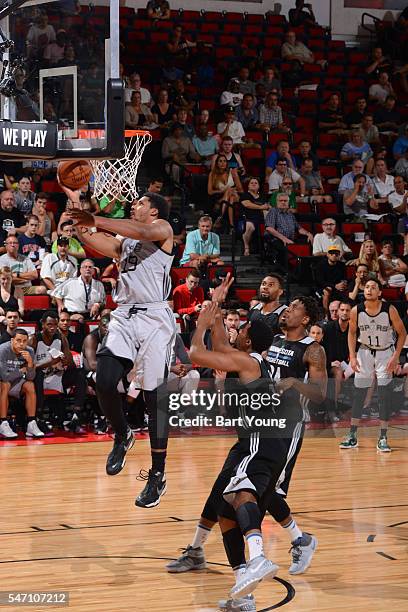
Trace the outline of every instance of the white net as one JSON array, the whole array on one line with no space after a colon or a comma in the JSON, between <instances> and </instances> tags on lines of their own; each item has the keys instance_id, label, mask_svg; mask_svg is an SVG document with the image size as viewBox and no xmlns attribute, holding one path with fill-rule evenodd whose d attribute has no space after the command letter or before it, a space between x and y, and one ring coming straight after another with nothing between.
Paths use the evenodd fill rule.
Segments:
<instances>
[{"instance_id":1,"label":"white net","mask_svg":"<svg viewBox=\"0 0 408 612\"><path fill-rule=\"evenodd\" d=\"M134 132L125 142L125 152L124 157L120 159L104 160L93 159L89 160L93 170L95 182L94 183L94 195L98 200L104 196L109 197L109 200L120 199L132 202L138 198L137 185L137 172L145 147L153 140L150 132Z\"/></svg>"}]
</instances>

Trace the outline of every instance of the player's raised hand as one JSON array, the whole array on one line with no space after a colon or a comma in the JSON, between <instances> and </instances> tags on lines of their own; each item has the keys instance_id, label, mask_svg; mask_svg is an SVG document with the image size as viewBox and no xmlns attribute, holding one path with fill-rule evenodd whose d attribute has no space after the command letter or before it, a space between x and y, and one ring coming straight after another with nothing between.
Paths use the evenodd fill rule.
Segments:
<instances>
[{"instance_id":1,"label":"player's raised hand","mask_svg":"<svg viewBox=\"0 0 408 612\"><path fill-rule=\"evenodd\" d=\"M73 208L82 209L82 205L80 201L81 191L79 190L73 190L67 187L61 183L58 176L57 177L58 182L61 188L68 197L68 208L71 209Z\"/></svg>"},{"instance_id":2,"label":"player's raised hand","mask_svg":"<svg viewBox=\"0 0 408 612\"><path fill-rule=\"evenodd\" d=\"M202 329L207 329L211 328L215 321L215 319L219 311L218 303L212 302L211 304L201 311L197 321L197 328L199 327Z\"/></svg>"},{"instance_id":3,"label":"player's raised hand","mask_svg":"<svg viewBox=\"0 0 408 612\"><path fill-rule=\"evenodd\" d=\"M73 220L73 224L82 227L91 227L95 226L95 221L94 216L90 213L86 211L80 210L73 208L67 213L69 217Z\"/></svg>"},{"instance_id":4,"label":"player's raised hand","mask_svg":"<svg viewBox=\"0 0 408 612\"><path fill-rule=\"evenodd\" d=\"M231 286L234 281L234 277L231 277L231 274L228 272L225 279L221 283L220 285L213 290L212 295L212 302L220 303L220 304L224 302L227 296L229 290Z\"/></svg>"}]
</instances>

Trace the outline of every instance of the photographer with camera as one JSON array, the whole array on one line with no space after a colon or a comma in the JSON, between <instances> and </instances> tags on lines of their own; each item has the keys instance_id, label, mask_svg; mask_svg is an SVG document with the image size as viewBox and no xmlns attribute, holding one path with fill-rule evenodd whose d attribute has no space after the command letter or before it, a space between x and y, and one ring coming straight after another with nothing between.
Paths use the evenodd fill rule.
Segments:
<instances>
[{"instance_id":1,"label":"photographer with camera","mask_svg":"<svg viewBox=\"0 0 408 612\"><path fill-rule=\"evenodd\" d=\"M289 10L288 16L291 27L308 26L315 26L317 23L313 11L311 3L305 3L304 0L296 0L295 4L295 8Z\"/></svg>"}]
</instances>

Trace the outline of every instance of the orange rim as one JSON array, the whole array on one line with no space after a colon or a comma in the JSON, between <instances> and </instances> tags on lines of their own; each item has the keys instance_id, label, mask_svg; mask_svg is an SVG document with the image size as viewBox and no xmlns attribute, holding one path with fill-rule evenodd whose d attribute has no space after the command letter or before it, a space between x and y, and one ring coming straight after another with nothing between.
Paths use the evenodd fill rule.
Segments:
<instances>
[{"instance_id":1,"label":"orange rim","mask_svg":"<svg viewBox=\"0 0 408 612\"><path fill-rule=\"evenodd\" d=\"M78 139L84 139L97 138L101 139L105 138L105 130L99 129L78 129ZM125 137L130 138L135 136L139 136L150 135L150 132L146 130L125 130Z\"/></svg>"},{"instance_id":2,"label":"orange rim","mask_svg":"<svg viewBox=\"0 0 408 612\"><path fill-rule=\"evenodd\" d=\"M125 130L125 137L129 138L135 136L139 136L150 135L150 132L146 130Z\"/></svg>"}]
</instances>

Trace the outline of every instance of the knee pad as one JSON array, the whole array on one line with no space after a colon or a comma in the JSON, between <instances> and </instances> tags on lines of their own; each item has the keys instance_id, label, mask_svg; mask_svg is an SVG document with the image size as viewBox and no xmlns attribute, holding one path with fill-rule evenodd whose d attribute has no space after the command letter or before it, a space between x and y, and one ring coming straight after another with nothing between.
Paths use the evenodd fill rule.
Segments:
<instances>
[{"instance_id":1,"label":"knee pad","mask_svg":"<svg viewBox=\"0 0 408 612\"><path fill-rule=\"evenodd\" d=\"M237 521L238 521L241 531L245 535L248 531L255 530L260 530L261 526L261 514L259 508L257 504L253 502L246 502L239 507L235 512Z\"/></svg>"}]
</instances>

